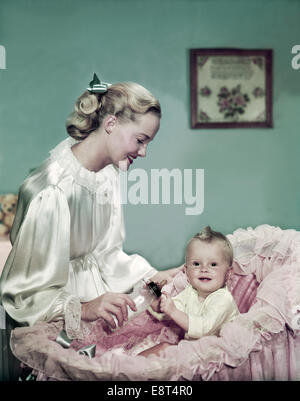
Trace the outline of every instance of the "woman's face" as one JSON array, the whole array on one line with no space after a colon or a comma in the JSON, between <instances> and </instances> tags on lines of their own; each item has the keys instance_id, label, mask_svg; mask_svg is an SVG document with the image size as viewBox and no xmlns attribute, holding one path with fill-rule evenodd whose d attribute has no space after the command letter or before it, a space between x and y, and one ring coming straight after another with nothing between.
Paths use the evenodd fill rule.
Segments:
<instances>
[{"instance_id":1,"label":"woman's face","mask_svg":"<svg viewBox=\"0 0 300 401\"><path fill-rule=\"evenodd\" d=\"M105 126L106 131L109 135L107 145L110 158L112 163L123 171L127 171L130 166L137 157L145 157L146 155L147 146L154 138L160 126L160 120L158 116L150 112L138 117L135 122L120 122L116 117L112 116L112 121Z\"/></svg>"}]
</instances>

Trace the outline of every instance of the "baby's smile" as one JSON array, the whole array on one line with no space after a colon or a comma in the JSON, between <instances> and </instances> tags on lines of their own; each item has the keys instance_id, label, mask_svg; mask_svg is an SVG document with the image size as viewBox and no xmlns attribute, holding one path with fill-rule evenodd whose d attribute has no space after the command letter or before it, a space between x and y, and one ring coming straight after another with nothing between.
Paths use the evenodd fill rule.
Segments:
<instances>
[{"instance_id":1,"label":"baby's smile","mask_svg":"<svg viewBox=\"0 0 300 401\"><path fill-rule=\"evenodd\" d=\"M211 280L211 278L209 277L199 277L198 279L203 282L206 282Z\"/></svg>"}]
</instances>

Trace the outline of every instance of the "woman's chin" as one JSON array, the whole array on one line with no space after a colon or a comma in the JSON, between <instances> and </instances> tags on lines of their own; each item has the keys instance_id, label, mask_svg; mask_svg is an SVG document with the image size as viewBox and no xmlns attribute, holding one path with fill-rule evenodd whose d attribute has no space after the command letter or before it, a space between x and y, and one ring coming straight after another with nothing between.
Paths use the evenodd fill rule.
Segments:
<instances>
[{"instance_id":1,"label":"woman's chin","mask_svg":"<svg viewBox=\"0 0 300 401\"><path fill-rule=\"evenodd\" d=\"M130 163L128 159L127 158L118 162L118 168L122 171L127 171L129 169Z\"/></svg>"}]
</instances>

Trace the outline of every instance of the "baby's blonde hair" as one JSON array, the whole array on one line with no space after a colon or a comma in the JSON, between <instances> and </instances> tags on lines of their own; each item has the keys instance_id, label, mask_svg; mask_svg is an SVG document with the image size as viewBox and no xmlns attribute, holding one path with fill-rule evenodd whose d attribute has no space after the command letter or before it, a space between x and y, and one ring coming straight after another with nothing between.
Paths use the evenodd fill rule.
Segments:
<instances>
[{"instance_id":1,"label":"baby's blonde hair","mask_svg":"<svg viewBox=\"0 0 300 401\"><path fill-rule=\"evenodd\" d=\"M222 244L224 248L225 254L225 256L228 260L230 266L232 265L233 261L233 249L231 244L227 237L220 232L219 232L212 230L210 226L206 226L198 233L191 238L188 243L186 249L186 253L188 250L190 243L195 240L199 240L205 242L210 243L214 241L220 241Z\"/></svg>"},{"instance_id":2,"label":"baby's blonde hair","mask_svg":"<svg viewBox=\"0 0 300 401\"><path fill-rule=\"evenodd\" d=\"M77 100L75 104L75 109L69 116L66 122L66 128L69 135L77 140L83 140L93 131L101 125L104 118L108 115L114 115L121 121L127 122L132 121L136 121L137 116L152 112L161 118L161 109L159 101L145 88L137 83L128 82L111 85L105 94L96 94L85 91Z\"/></svg>"}]
</instances>

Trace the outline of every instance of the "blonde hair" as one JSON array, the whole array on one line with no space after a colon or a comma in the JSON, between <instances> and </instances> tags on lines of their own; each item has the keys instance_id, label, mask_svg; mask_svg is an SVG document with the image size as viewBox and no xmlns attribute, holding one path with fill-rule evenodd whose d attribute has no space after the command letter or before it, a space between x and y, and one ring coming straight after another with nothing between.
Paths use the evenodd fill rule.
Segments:
<instances>
[{"instance_id":1,"label":"blonde hair","mask_svg":"<svg viewBox=\"0 0 300 401\"><path fill-rule=\"evenodd\" d=\"M224 247L225 255L229 262L230 267L231 266L233 262L233 249L231 244L227 237L220 232L219 232L212 230L210 226L206 226L198 233L192 237L189 241L187 245L186 250L187 251L192 241L197 240L210 243L214 241L220 241Z\"/></svg>"},{"instance_id":2,"label":"blonde hair","mask_svg":"<svg viewBox=\"0 0 300 401\"><path fill-rule=\"evenodd\" d=\"M135 121L138 115L142 115L151 112L161 118L161 109L159 101L145 88L137 83L128 82L111 85L105 94L96 94L86 91L78 98L75 104L75 110L69 116L66 122L66 128L69 135L77 140L83 140L93 131L101 125L104 118L108 115L113 115L119 118L119 120L126 122L131 121Z\"/></svg>"}]
</instances>

